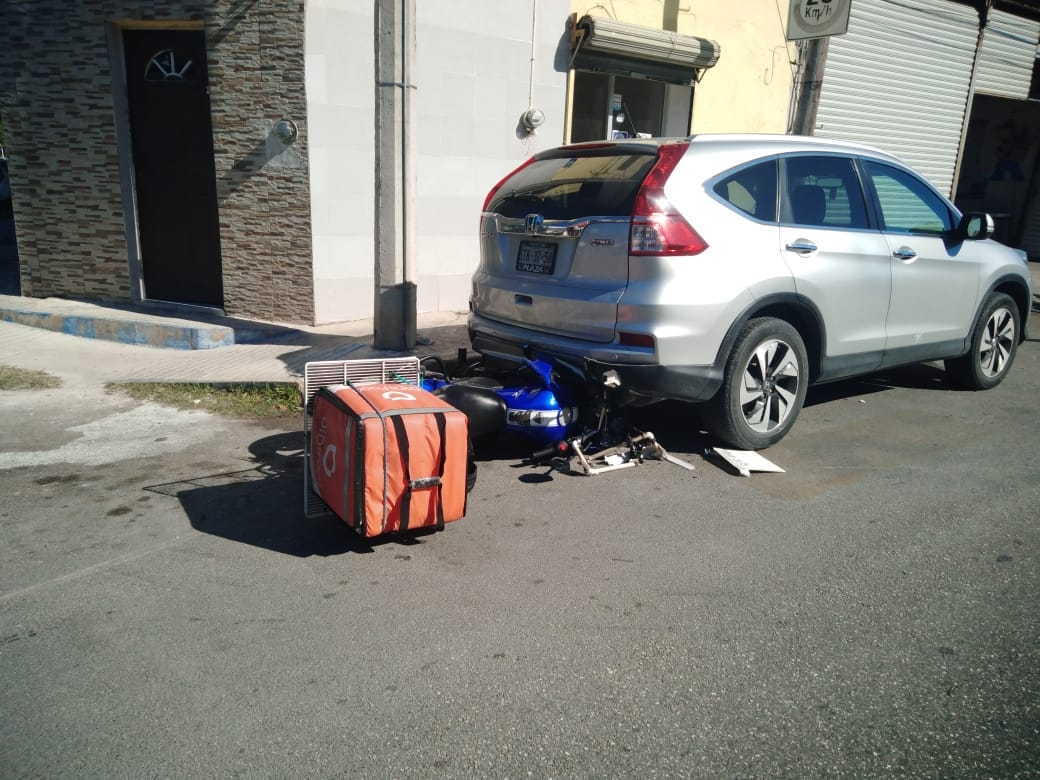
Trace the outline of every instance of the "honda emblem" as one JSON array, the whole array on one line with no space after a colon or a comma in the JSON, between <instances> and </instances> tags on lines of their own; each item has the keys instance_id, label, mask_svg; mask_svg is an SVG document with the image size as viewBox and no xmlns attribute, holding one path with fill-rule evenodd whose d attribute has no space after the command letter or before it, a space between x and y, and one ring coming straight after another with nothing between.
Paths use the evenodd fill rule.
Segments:
<instances>
[{"instance_id":1,"label":"honda emblem","mask_svg":"<svg viewBox=\"0 0 1040 780\"><path fill-rule=\"evenodd\" d=\"M536 234L544 223L544 217L539 214L530 214L525 217L525 229L527 234Z\"/></svg>"}]
</instances>

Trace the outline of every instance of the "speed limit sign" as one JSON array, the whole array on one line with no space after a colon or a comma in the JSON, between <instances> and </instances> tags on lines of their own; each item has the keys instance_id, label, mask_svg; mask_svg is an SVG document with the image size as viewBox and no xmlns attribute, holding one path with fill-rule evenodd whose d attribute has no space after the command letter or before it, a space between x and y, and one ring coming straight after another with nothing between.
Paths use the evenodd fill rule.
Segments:
<instances>
[{"instance_id":1,"label":"speed limit sign","mask_svg":"<svg viewBox=\"0 0 1040 780\"><path fill-rule=\"evenodd\" d=\"M791 0L790 4L786 38L793 41L844 34L848 28L851 0Z\"/></svg>"}]
</instances>

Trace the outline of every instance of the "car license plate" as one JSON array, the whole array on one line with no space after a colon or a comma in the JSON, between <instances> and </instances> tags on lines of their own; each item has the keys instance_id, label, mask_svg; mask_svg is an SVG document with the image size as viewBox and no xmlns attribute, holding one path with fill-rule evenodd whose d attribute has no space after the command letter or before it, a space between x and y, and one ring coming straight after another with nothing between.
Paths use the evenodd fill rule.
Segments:
<instances>
[{"instance_id":1,"label":"car license plate","mask_svg":"<svg viewBox=\"0 0 1040 780\"><path fill-rule=\"evenodd\" d=\"M546 275L554 274L557 245L549 242L527 241L521 241L516 263L516 270L523 272Z\"/></svg>"}]
</instances>

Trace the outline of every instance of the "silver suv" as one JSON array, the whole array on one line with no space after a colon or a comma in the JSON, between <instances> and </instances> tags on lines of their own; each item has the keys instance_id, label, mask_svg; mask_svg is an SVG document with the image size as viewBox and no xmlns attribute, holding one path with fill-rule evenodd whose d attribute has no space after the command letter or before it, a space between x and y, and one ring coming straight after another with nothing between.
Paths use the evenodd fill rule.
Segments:
<instances>
[{"instance_id":1,"label":"silver suv","mask_svg":"<svg viewBox=\"0 0 1040 780\"><path fill-rule=\"evenodd\" d=\"M707 403L701 420L724 444L758 450L777 442L790 430L804 402L807 386L904 364L943 359L949 376L965 387L985 390L1005 378L1024 333L1032 298L1025 254L989 239L994 225L987 214L962 214L924 179L894 157L865 146L794 136L698 136L570 145L538 153L493 187L484 204L480 228L481 261L472 281L470 336L476 351L513 360L529 350L585 361L592 376L613 368L630 394L645 400L668 398Z\"/></svg>"}]
</instances>

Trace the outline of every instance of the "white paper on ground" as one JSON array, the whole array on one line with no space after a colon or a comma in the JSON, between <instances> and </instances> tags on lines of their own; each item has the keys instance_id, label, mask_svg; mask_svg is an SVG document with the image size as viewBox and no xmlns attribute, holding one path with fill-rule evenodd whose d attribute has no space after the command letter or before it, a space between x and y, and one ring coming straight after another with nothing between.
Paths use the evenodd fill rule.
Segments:
<instances>
[{"instance_id":1,"label":"white paper on ground","mask_svg":"<svg viewBox=\"0 0 1040 780\"><path fill-rule=\"evenodd\" d=\"M751 471L781 473L786 471L765 458L756 451L743 451L714 448L714 452L723 458L738 470L741 475L749 478Z\"/></svg>"}]
</instances>

